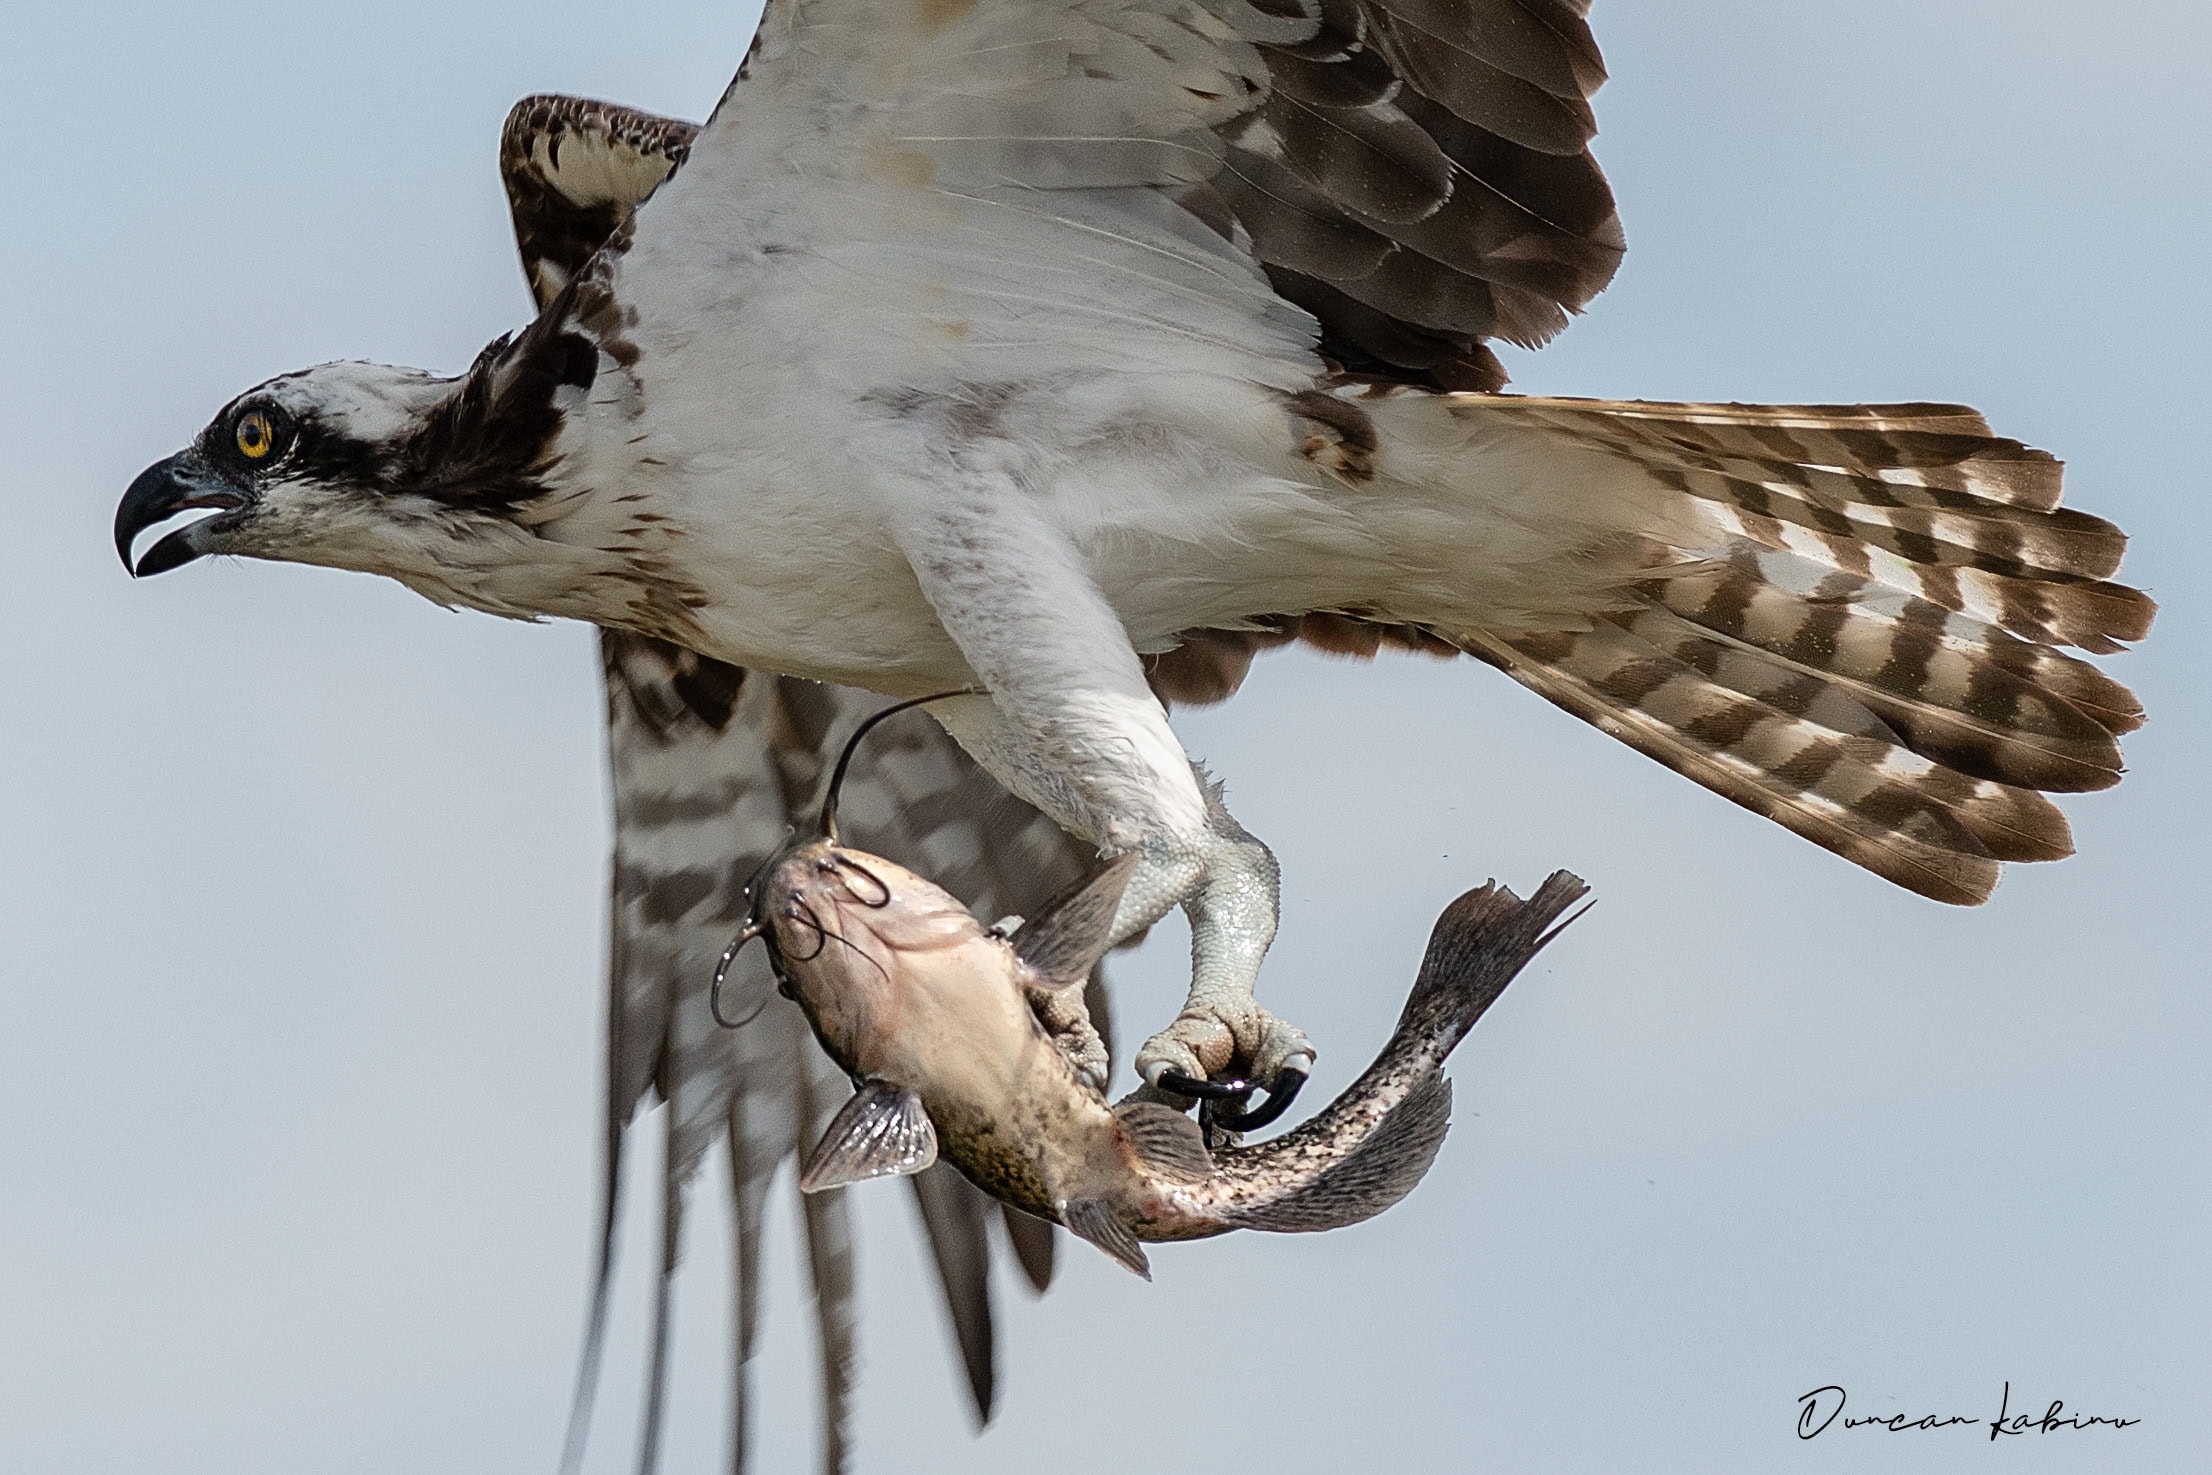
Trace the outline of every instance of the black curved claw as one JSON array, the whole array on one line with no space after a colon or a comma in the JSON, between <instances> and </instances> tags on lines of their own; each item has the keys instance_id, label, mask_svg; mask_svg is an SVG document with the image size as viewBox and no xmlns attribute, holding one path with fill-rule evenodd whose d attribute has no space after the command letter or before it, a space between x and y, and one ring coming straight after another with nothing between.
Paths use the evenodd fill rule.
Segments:
<instances>
[{"instance_id":1,"label":"black curved claw","mask_svg":"<svg viewBox=\"0 0 2212 1475\"><path fill-rule=\"evenodd\" d=\"M1251 1083L1241 1080L1217 1082L1192 1078L1172 1070L1162 1070L1155 1084L1161 1089L1194 1099L1205 1100L1218 1100L1248 1097L1255 1088Z\"/></svg>"},{"instance_id":2,"label":"black curved claw","mask_svg":"<svg viewBox=\"0 0 2212 1475\"><path fill-rule=\"evenodd\" d=\"M1211 1113L1213 1122L1228 1130L1242 1132L1260 1129L1276 1121L1291 1106L1308 1078L1308 1071L1285 1067L1268 1089L1266 1100L1256 1109L1244 1110L1241 1105L1234 1107L1214 1105Z\"/></svg>"},{"instance_id":3,"label":"black curved claw","mask_svg":"<svg viewBox=\"0 0 2212 1475\"><path fill-rule=\"evenodd\" d=\"M1162 1072L1156 1083L1160 1089L1200 1100L1199 1122L1208 1148L1212 1147L1215 1128L1236 1132L1253 1131L1273 1123L1291 1106L1309 1075L1305 1070L1285 1068L1267 1089L1267 1099L1256 1109L1246 1110L1245 1105L1255 1090L1262 1089L1253 1082L1239 1079L1219 1082L1199 1080L1171 1070Z\"/></svg>"}]
</instances>

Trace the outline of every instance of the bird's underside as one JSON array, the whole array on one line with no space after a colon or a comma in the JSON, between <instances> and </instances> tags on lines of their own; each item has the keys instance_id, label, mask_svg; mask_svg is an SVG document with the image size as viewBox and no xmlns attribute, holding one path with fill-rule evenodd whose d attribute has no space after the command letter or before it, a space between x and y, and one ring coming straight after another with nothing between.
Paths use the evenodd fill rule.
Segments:
<instances>
[{"instance_id":1,"label":"bird's underside","mask_svg":"<svg viewBox=\"0 0 2212 1475\"><path fill-rule=\"evenodd\" d=\"M1230 695L1259 650L1294 642L1361 656L1389 646L1477 658L1679 772L1897 884L1953 904L1985 900L2003 864L2068 854L2067 824L2046 794L2108 787L2141 710L2126 690L2063 648L2106 654L2147 632L2151 602L2112 581L2125 541L2109 523L2059 506L2060 466L1960 407L1687 405L1510 397L1489 342L1543 343L1611 279L1623 238L1588 143L1602 63L1572 0L777 0L751 57L704 128L575 98L528 98L510 115L500 157L539 317L455 380L340 364L273 381L229 406L191 449L141 476L118 513L118 543L186 506L218 509L143 555L140 573L220 550L381 571L443 602L602 624L618 819L608 1129L610 1180L624 1122L650 1089L669 1101L668 1264L685 1180L726 1132L739 1191L741 1346L751 1345L752 1252L768 1176L842 1089L781 1004L738 1032L713 1028L704 989L749 874L811 797L824 746L882 698L797 677L837 678L896 695L972 687L937 714L1017 803L928 722L903 717L868 842L992 912L1024 912L1095 849L1139 852L1121 934L1181 903L1193 918L1194 986L1184 1016L1137 1055L1147 1075L1296 1068L1310 1048L1251 999L1274 919L1273 859L1201 793L1161 708ZM982 1204L942 1171L918 1184L980 1401L989 1405ZM838 1460L847 1295L841 1211L832 1197L808 1206ZM1034 1280L1049 1266L1049 1229L1009 1220Z\"/></svg>"},{"instance_id":2,"label":"bird's underside","mask_svg":"<svg viewBox=\"0 0 2212 1475\"><path fill-rule=\"evenodd\" d=\"M727 982L737 1009L758 1012L738 1031L716 1024L709 988L718 956L747 911L747 886L796 827L810 823L837 744L884 703L874 693L745 670L646 635L608 628L600 633L615 814L602 1220L593 1308L566 1464L581 1459L609 1298L625 1126L653 1095L664 1103L661 1254L640 1468L652 1466L661 1423L669 1308L688 1186L719 1141L729 1154L737 1264L732 1459L742 1466L750 1424L749 1363L759 1311L761 1222L775 1174L808 1150L850 1089L751 952L739 957ZM846 779L846 822L889 854L904 854L993 916L1028 914L1077 874L1087 858L1061 831L988 778L938 727L916 714L879 731L868 762ZM526 277L541 306L553 299L686 151L697 126L583 99L539 96L516 105L502 135L500 161ZM989 1419L997 1392L989 1220L1002 1217L1008 1243L1036 1291L1048 1287L1056 1260L1052 1225L995 1206L947 1165L911 1179L979 1419ZM825 1469L843 1468L851 1384L855 1309L850 1220L839 1191L799 1198L818 1326ZM1093 1023L1110 1034L1102 977L1085 994Z\"/></svg>"}]
</instances>

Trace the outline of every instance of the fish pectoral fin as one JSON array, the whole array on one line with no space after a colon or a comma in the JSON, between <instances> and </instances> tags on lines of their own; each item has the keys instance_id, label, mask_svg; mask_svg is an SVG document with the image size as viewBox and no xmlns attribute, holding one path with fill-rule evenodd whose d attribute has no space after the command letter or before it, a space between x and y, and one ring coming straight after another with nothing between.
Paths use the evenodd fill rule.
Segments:
<instances>
[{"instance_id":1,"label":"fish pectoral fin","mask_svg":"<svg viewBox=\"0 0 2212 1475\"><path fill-rule=\"evenodd\" d=\"M1012 936L1013 947L1031 986L1058 989L1081 986L1107 950L1111 924L1138 858L1133 851L1104 862L1077 883L1046 904L1036 916L1023 924Z\"/></svg>"},{"instance_id":2,"label":"fish pectoral fin","mask_svg":"<svg viewBox=\"0 0 2212 1475\"><path fill-rule=\"evenodd\" d=\"M1189 1117L1155 1101L1127 1101L1114 1108L1114 1115L1122 1126L1135 1153L1145 1165L1166 1178L1188 1183L1201 1182L1212 1175L1215 1165L1199 1125Z\"/></svg>"},{"instance_id":3,"label":"fish pectoral fin","mask_svg":"<svg viewBox=\"0 0 2212 1475\"><path fill-rule=\"evenodd\" d=\"M1130 1229L1122 1223L1105 1201L1096 1199L1081 1199L1064 1202L1060 1208L1061 1221L1072 1233L1096 1246L1125 1268L1150 1282L1151 1278L1147 1256Z\"/></svg>"},{"instance_id":4,"label":"fish pectoral fin","mask_svg":"<svg viewBox=\"0 0 2212 1475\"><path fill-rule=\"evenodd\" d=\"M836 1116L808 1158L798 1183L805 1194L879 1177L917 1174L937 1161L938 1147L935 1130L918 1093L884 1080L871 1079L863 1083Z\"/></svg>"}]
</instances>

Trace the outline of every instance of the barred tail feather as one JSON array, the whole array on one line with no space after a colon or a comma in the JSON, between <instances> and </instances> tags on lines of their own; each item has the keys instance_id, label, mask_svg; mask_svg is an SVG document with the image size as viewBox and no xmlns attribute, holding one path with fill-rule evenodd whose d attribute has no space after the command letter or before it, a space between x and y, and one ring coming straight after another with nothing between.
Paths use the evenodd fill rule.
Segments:
<instances>
[{"instance_id":1,"label":"barred tail feather","mask_svg":"<svg viewBox=\"0 0 2212 1475\"><path fill-rule=\"evenodd\" d=\"M2065 818L2043 793L2103 789L2121 777L2118 736L2141 725L2141 707L2125 688L2057 646L2111 652L2146 634L2155 606L2142 593L2113 582L2126 540L2109 522L2059 507L2060 464L2047 454L1992 435L1977 413L1950 405L1772 407L1462 398L1454 414L1523 417L1634 467L1629 499L1676 499L1688 525L1711 529L1711 544L1643 550L1649 565L1618 605L1572 630L1450 630L1450 638L1544 696L1716 792L1909 889L1948 903L1979 904L1994 888L2003 862L2059 859L2073 850Z\"/></svg>"},{"instance_id":2,"label":"barred tail feather","mask_svg":"<svg viewBox=\"0 0 2212 1475\"><path fill-rule=\"evenodd\" d=\"M2115 736L2141 726L2142 709L2130 691L2085 662L1870 578L1842 573L1829 564L1761 548L1745 540L1700 566L1672 569L1668 586L1646 585L1646 595L1726 636L1756 644L1788 659L1814 659L1834 645L1828 668L1911 694L1916 683L1994 680L1979 674L1983 665L2010 674L2074 708Z\"/></svg>"},{"instance_id":3,"label":"barred tail feather","mask_svg":"<svg viewBox=\"0 0 2212 1475\"><path fill-rule=\"evenodd\" d=\"M1761 684L1740 676L1733 685L1711 678L1612 624L1588 632L1516 636L1509 641L1477 635L1468 644L1531 689L1685 776L1906 888L1955 905L1984 901L1997 883L2002 849L2020 858L2057 858L2072 849L2063 817L2041 796L1948 773L1875 732L1878 721L1837 693L1775 688L1772 701L1736 688Z\"/></svg>"},{"instance_id":4,"label":"barred tail feather","mask_svg":"<svg viewBox=\"0 0 2212 1475\"><path fill-rule=\"evenodd\" d=\"M1798 473L1831 469L1857 482L1877 502L1882 495L1864 483L1877 482L1890 489L1917 488L1961 493L1992 503L2049 512L2060 504L2062 465L2052 454L1994 435L1985 418L1968 406L1929 403L1777 406L1724 403L1680 403L1517 397L1498 402L1581 434L1604 434L1608 425L1643 443L1664 442L1686 453L1737 459L1793 481Z\"/></svg>"},{"instance_id":5,"label":"barred tail feather","mask_svg":"<svg viewBox=\"0 0 2212 1475\"><path fill-rule=\"evenodd\" d=\"M1733 407L1734 419L1715 421L1719 407L1640 405L1627 414L1611 403L1536 401L1531 416L1633 463L1659 487L1699 499L1729 528L1758 546L1793 553L1896 588L1949 611L1969 615L2030 642L2111 653L2146 634L2155 605L2138 591L2107 581L2120 564L2126 537L2108 521L2058 506L2062 466L2055 458L2009 439L1929 426L1980 424L1964 407Z\"/></svg>"},{"instance_id":6,"label":"barred tail feather","mask_svg":"<svg viewBox=\"0 0 2212 1475\"><path fill-rule=\"evenodd\" d=\"M2143 709L2128 689L2063 648L2112 653L2147 634L2156 605L2115 581L2127 540L2111 522L2060 506L2062 465L2047 453L1993 434L1979 413L1953 405L1769 406L1593 401L1346 387L1336 408L1298 401L1303 449L1350 493L1346 508L1388 553L1369 598L1187 632L1181 649L1153 659L1153 679L1176 700L1215 700L1233 688L1256 650L1294 639L1338 654L1371 655L1382 646L1472 654L1671 768L1906 888L1957 905L1986 900L2005 862L2052 860L2072 853L2067 821L2045 794L2102 790L2122 776L2118 738L2142 725ZM1360 455L1315 456L1317 421Z\"/></svg>"},{"instance_id":7,"label":"barred tail feather","mask_svg":"<svg viewBox=\"0 0 2212 1475\"><path fill-rule=\"evenodd\" d=\"M1825 573L1803 594L1768 576L1812 571L1776 568L1786 557L1738 548L1729 565L1711 573L1651 581L1642 587L1655 607L1639 620L1647 635L1673 621L1848 690L1916 752L1975 776L2037 789L2072 792L2105 788L2118 781L2122 764L2113 728L2065 698L2069 685L2116 704L2124 698L2104 693L2105 678L2083 663L2052 653L2039 664L2044 683L2003 663L2021 641L1930 606L1896 605L1881 587L1845 574ZM2114 723L2125 719L2101 705L2093 710Z\"/></svg>"}]
</instances>

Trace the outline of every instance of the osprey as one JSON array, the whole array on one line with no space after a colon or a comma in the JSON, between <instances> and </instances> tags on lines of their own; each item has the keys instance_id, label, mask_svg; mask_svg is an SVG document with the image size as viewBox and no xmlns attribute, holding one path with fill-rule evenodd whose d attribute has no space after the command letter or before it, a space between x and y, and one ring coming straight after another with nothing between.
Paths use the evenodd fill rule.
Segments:
<instances>
[{"instance_id":1,"label":"osprey","mask_svg":"<svg viewBox=\"0 0 2212 1475\"><path fill-rule=\"evenodd\" d=\"M1227 696L1259 649L1296 640L1365 655L1386 645L1472 655L1688 777L1904 887L1951 904L1986 900L2003 864L2069 854L2067 823L2046 794L2108 787L2142 710L2126 690L2062 647L2105 654L2148 632L2152 602L2114 581L2125 539L2108 523L2059 506L2060 465L1955 405L1702 406L1509 397L1489 342L1543 343L1608 282L1624 247L1609 191L1587 149L1602 66L1578 0L772 0L751 53L703 130L569 99L531 99L510 119L502 155L540 314L455 377L361 364L323 365L255 387L130 487L116 516L118 549L185 508L213 509L135 558L142 575L224 552L381 572L448 606L594 621L606 636L620 828L612 1132L656 1072L678 1100L745 1102L742 1061L665 982L709 920L734 920L731 824L778 822L828 723L786 722L854 700L790 682L739 679L744 667L904 697L960 689L932 715L991 776L1089 850L1139 857L1111 932L1127 939L1179 904L1192 922L1194 975L1183 1013L1135 1056L1145 1079L1303 1070L1312 1046L1253 999L1277 911L1273 857L1205 798L1162 703ZM725 831L713 865L653 845L656 827ZM976 793L949 765L923 827Z\"/></svg>"}]
</instances>

